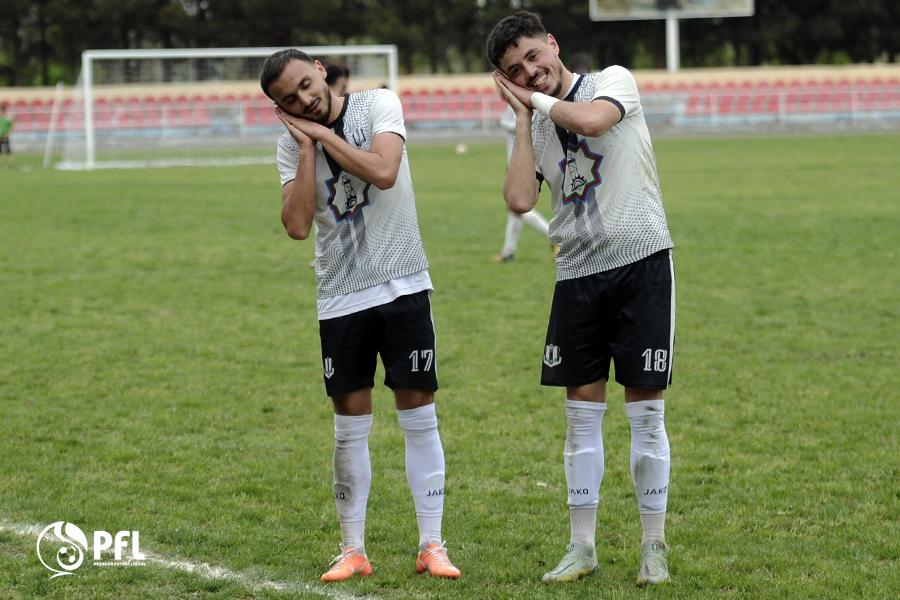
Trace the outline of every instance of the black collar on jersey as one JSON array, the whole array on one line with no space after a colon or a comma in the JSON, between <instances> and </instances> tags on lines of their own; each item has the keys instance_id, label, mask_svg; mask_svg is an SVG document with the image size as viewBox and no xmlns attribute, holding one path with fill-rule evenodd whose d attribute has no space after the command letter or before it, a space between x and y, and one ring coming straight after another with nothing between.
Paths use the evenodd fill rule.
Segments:
<instances>
[{"instance_id":1,"label":"black collar on jersey","mask_svg":"<svg viewBox=\"0 0 900 600\"><path fill-rule=\"evenodd\" d=\"M571 89L568 93L563 99L565 101L574 101L575 95L579 89L583 81L584 77L583 75L578 75L578 77Z\"/></svg>"},{"instance_id":2,"label":"black collar on jersey","mask_svg":"<svg viewBox=\"0 0 900 600\"><path fill-rule=\"evenodd\" d=\"M341 139L346 141L344 130L344 119L350 100L350 94L345 94L342 108L339 114L333 122L326 125L329 128L334 130ZM329 154L324 148L322 148L326 161L333 176L337 176L342 170L340 166Z\"/></svg>"},{"instance_id":3,"label":"black collar on jersey","mask_svg":"<svg viewBox=\"0 0 900 600\"><path fill-rule=\"evenodd\" d=\"M563 154L566 154L569 143L577 144L577 138L576 134L572 133L558 125L555 125L556 132L562 147ZM579 75L572 88L563 100L566 101L574 101L575 96L583 81L584 77L583 75Z\"/></svg>"}]
</instances>

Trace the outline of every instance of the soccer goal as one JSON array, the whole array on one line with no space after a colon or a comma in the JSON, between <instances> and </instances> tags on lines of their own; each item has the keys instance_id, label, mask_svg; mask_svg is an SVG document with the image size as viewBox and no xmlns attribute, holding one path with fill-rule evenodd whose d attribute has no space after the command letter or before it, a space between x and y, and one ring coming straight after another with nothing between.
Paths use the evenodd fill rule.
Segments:
<instances>
[{"instance_id":1,"label":"soccer goal","mask_svg":"<svg viewBox=\"0 0 900 600\"><path fill-rule=\"evenodd\" d=\"M60 151L56 169L132 168L197 165L235 165L273 161L275 141L284 128L273 114L272 103L259 88L259 74L265 58L282 48L222 48L218 49L182 49L88 50L82 53L82 68L77 87L64 99L49 138ZM350 90L380 87L397 90L397 47L390 45L297 47L325 64L342 64L350 69Z\"/></svg>"}]
</instances>

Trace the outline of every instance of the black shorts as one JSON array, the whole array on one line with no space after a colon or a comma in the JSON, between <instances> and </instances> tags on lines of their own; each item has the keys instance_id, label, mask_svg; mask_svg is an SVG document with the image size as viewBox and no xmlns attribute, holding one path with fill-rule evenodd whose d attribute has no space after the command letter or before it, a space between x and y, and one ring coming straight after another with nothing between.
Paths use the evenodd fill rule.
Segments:
<instances>
[{"instance_id":1,"label":"black shorts","mask_svg":"<svg viewBox=\"0 0 900 600\"><path fill-rule=\"evenodd\" d=\"M430 291L422 291L414 294L402 296L389 303L344 316L319 321L325 387L328 396L333 397L359 390L373 387L376 367L376 356L380 353L385 370L385 385L393 390L406 389L433 391L438 389L436 373L435 334L431 312Z\"/></svg>"},{"instance_id":2,"label":"black shorts","mask_svg":"<svg viewBox=\"0 0 900 600\"><path fill-rule=\"evenodd\" d=\"M0 141L0 154L4 153L11 154L11 147L10 143L9 138L2 138Z\"/></svg>"},{"instance_id":3,"label":"black shorts","mask_svg":"<svg viewBox=\"0 0 900 600\"><path fill-rule=\"evenodd\" d=\"M609 378L610 360L614 360L616 381L626 387L649 389L664 389L671 384L674 343L675 300L674 295L674 271L670 250L663 250L632 264L589 276L556 282L544 353L541 384L545 385L575 387Z\"/></svg>"}]
</instances>

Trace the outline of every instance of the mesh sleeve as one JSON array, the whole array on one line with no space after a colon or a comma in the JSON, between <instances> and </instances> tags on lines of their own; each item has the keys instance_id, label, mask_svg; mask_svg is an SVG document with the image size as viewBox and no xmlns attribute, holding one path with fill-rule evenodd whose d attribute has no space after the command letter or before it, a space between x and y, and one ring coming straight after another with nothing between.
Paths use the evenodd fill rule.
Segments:
<instances>
[{"instance_id":1,"label":"mesh sleeve","mask_svg":"<svg viewBox=\"0 0 900 600\"><path fill-rule=\"evenodd\" d=\"M406 133L403 116L401 103L396 94L389 90L381 90L375 99L372 105L372 135L376 136L381 133L392 132L397 134L406 140Z\"/></svg>"},{"instance_id":2,"label":"mesh sleeve","mask_svg":"<svg viewBox=\"0 0 900 600\"><path fill-rule=\"evenodd\" d=\"M623 117L629 117L640 110L640 98L636 82L632 74L622 66L612 66L605 69L600 73L594 93L593 99L605 98L614 100L624 112Z\"/></svg>"},{"instance_id":3,"label":"mesh sleeve","mask_svg":"<svg viewBox=\"0 0 900 600\"><path fill-rule=\"evenodd\" d=\"M299 148L293 139L289 134L285 134L277 141L276 159L282 186L296 178L296 172L299 160Z\"/></svg>"}]
</instances>

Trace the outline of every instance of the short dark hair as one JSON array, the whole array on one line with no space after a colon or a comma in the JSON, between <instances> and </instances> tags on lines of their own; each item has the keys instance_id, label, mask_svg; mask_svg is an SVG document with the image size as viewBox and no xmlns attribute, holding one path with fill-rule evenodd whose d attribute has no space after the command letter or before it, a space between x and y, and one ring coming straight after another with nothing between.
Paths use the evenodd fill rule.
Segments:
<instances>
[{"instance_id":1,"label":"short dark hair","mask_svg":"<svg viewBox=\"0 0 900 600\"><path fill-rule=\"evenodd\" d=\"M547 32L538 14L526 11L519 11L500 20L493 28L488 36L486 44L486 56L490 63L498 68L501 59L511 47L516 46L518 41L522 37L535 37L546 36Z\"/></svg>"},{"instance_id":2,"label":"short dark hair","mask_svg":"<svg viewBox=\"0 0 900 600\"><path fill-rule=\"evenodd\" d=\"M330 87L341 77L349 78L350 72L347 66L340 64L328 64L326 67L326 82Z\"/></svg>"},{"instance_id":3,"label":"short dark hair","mask_svg":"<svg viewBox=\"0 0 900 600\"><path fill-rule=\"evenodd\" d=\"M260 76L260 84L263 91L270 99L272 97L269 92L269 87L282 73L287 65L294 60L300 60L312 64L315 62L309 55L302 51L292 48L277 51L267 58L262 68Z\"/></svg>"}]
</instances>

